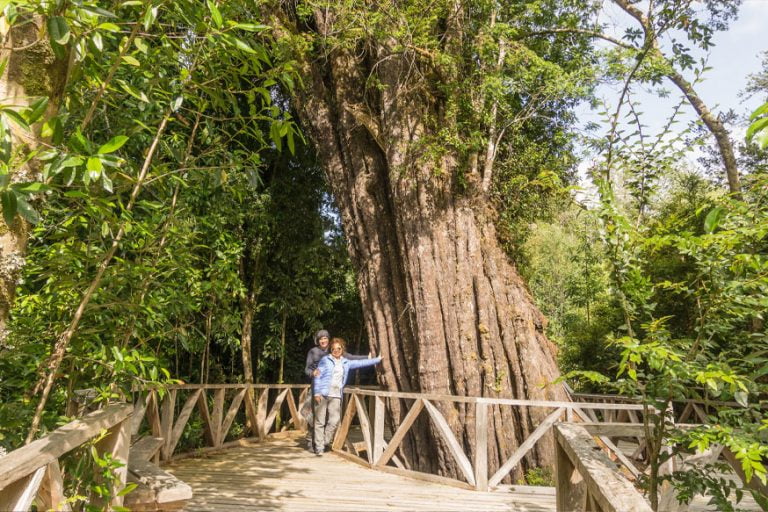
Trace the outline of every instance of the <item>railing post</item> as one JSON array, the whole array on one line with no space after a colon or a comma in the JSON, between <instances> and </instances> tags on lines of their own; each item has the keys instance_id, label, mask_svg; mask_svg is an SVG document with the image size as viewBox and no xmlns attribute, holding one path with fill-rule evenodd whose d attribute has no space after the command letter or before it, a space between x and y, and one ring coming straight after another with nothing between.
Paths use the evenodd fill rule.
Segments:
<instances>
[{"instance_id":1,"label":"railing post","mask_svg":"<svg viewBox=\"0 0 768 512\"><path fill-rule=\"evenodd\" d=\"M477 491L488 491L488 464L487 460L488 442L487 436L488 422L488 413L489 405L485 403L479 403L475 402L475 442L474 465L475 487Z\"/></svg>"},{"instance_id":2,"label":"railing post","mask_svg":"<svg viewBox=\"0 0 768 512\"><path fill-rule=\"evenodd\" d=\"M576 469L570 459L568 454L562 446L560 436L555 428L556 470L556 508L557 512L569 512L586 509L586 487L582 476Z\"/></svg>"},{"instance_id":3,"label":"railing post","mask_svg":"<svg viewBox=\"0 0 768 512\"><path fill-rule=\"evenodd\" d=\"M375 464L384 452L384 422L385 408L384 399L378 396L374 396L374 403L373 432L372 463Z\"/></svg>"},{"instance_id":4,"label":"railing post","mask_svg":"<svg viewBox=\"0 0 768 512\"><path fill-rule=\"evenodd\" d=\"M130 431L131 421L130 416L108 430L107 436L96 444L96 448L101 458L106 454L110 454L112 459L123 465L113 471L116 478L113 484L113 489L114 495L111 501L111 506L123 506L124 496L118 496L119 492L125 488L127 479L130 442ZM94 498L94 502L99 503L98 499Z\"/></svg>"}]
</instances>

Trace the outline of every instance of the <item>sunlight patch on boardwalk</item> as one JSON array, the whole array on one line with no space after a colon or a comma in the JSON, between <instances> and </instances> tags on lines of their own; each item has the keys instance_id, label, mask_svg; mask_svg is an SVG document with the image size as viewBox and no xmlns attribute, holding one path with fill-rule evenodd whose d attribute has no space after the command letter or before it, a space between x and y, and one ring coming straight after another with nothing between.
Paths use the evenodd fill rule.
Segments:
<instances>
[{"instance_id":1,"label":"sunlight patch on boardwalk","mask_svg":"<svg viewBox=\"0 0 768 512\"><path fill-rule=\"evenodd\" d=\"M263 443L229 449L203 458L185 459L170 464L164 467L193 488L194 498L184 509L191 512L206 511L270 510L287 512L317 510L360 511L498 511L542 512L555 510L555 492L543 494L516 493L506 490L494 492L477 492L415 480L365 468L332 454L317 457L302 448L296 433L272 437Z\"/></svg>"}]
</instances>

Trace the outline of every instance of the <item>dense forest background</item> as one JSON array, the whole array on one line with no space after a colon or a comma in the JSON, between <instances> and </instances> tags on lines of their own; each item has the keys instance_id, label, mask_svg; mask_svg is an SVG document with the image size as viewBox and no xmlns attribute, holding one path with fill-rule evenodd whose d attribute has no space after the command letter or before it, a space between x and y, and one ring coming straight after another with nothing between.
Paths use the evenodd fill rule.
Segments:
<instances>
[{"instance_id":1,"label":"dense forest background","mask_svg":"<svg viewBox=\"0 0 768 512\"><path fill-rule=\"evenodd\" d=\"M317 328L345 338L352 353L369 352L359 282L330 182L297 114L294 97L307 83L293 52L314 50L315 40L286 37L273 5L234 1L13 1L1 2L5 42L2 60L4 100L0 106L0 197L2 201L2 335L0 347L0 446L9 450L65 421L68 401L77 389L94 388L100 400L118 399L137 386L160 386L169 382L303 382L304 358ZM502 247L547 319L545 334L557 345L559 367L576 389L629 394L659 405L681 398L733 400L742 407L724 411L706 442L743 443L751 471L765 478L766 444L757 442L767 424L762 408L768 376L768 342L764 314L768 301L768 129L767 106L748 119L739 112L714 112L695 93L707 70L699 57L738 14L739 1L655 2L646 13L637 2L612 1L638 23L616 39L597 21L602 2L541 0L515 5L515 18L495 20L489 32L477 31L477 52L501 55L498 68L486 68L487 104L506 115L503 131L487 118L464 116L467 104L454 105L456 122L491 124L499 145L487 205ZM660 133L648 133L635 92L645 88L681 99ZM439 159L443 145L460 153L485 147L488 138L463 126L424 147L422 159ZM585 133L577 129L574 106L587 102L605 118ZM752 77L746 93L768 101L768 54L764 69ZM600 104L594 92L601 82L619 83L620 95L610 104ZM298 4L294 13L304 23L318 3ZM459 195L472 186L470 173L458 177L453 191ZM694 123L675 123L683 110L696 112ZM434 68L434 81L452 66L447 60ZM437 53L426 41L420 51Z\"/></svg>"}]
</instances>

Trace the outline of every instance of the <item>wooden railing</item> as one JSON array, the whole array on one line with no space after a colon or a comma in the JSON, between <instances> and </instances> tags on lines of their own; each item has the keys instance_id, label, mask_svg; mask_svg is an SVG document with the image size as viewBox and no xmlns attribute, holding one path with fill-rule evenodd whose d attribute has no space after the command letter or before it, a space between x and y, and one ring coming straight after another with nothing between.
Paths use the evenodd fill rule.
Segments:
<instances>
[{"instance_id":1,"label":"wooden railing","mask_svg":"<svg viewBox=\"0 0 768 512\"><path fill-rule=\"evenodd\" d=\"M556 447L556 504L558 512L564 512L588 510L596 512L651 512L651 507L628 479L623 476L617 466L603 450L596 443L592 434L583 426L571 423L562 423L555 426ZM602 434L616 433L608 429L603 429Z\"/></svg>"},{"instance_id":2,"label":"wooden railing","mask_svg":"<svg viewBox=\"0 0 768 512\"><path fill-rule=\"evenodd\" d=\"M106 429L107 434L96 443L95 447L101 455L107 453L124 465L115 471L115 495L125 486L126 479L130 437L128 422L133 409L130 404L116 404L86 415L59 428L48 435L12 452L0 458L0 510L29 510L34 502L43 510L60 510L69 508L64 496L64 486L59 461L62 456L96 438ZM123 505L123 496L116 496L111 500L111 505ZM92 497L91 503L98 504L97 497Z\"/></svg>"},{"instance_id":3,"label":"wooden railing","mask_svg":"<svg viewBox=\"0 0 768 512\"><path fill-rule=\"evenodd\" d=\"M551 432L554 424L563 421L575 421L592 422L589 411L598 411L605 416L611 416L618 421L631 414L639 418L643 407L636 404L583 403L472 397L382 391L349 387L345 392L349 399L341 422L333 443L333 450L349 459L369 467L422 479L483 491L496 487L517 467L526 455L543 437ZM410 470L397 455L400 445L420 414L426 413L429 417L460 469L463 480L451 479ZM487 438L489 410L492 406L545 409L548 413L511 456L494 472L490 474L487 460L488 448ZM439 402L457 404L474 407L476 437L473 449L474 456L472 462L456 438L444 416L434 404ZM411 405L400 424L394 426L392 434L385 439L385 421L388 408L386 400L397 400ZM636 476L640 471L607 437L601 436L599 440ZM363 436L363 443L360 447L349 439L350 428L356 416Z\"/></svg>"},{"instance_id":4,"label":"wooden railing","mask_svg":"<svg viewBox=\"0 0 768 512\"><path fill-rule=\"evenodd\" d=\"M305 422L299 411L309 389L309 385L235 384L191 384L168 387L163 394L156 390L144 391L138 394L134 404L135 410L131 428L132 435L137 435L144 429L154 437L163 439L155 462L170 460L177 455L177 448L191 419L197 414L202 423L204 446L189 451L196 453L225 447L238 442L235 438L228 443L227 439L238 415L244 430L234 437L238 438L249 437L263 439L277 428L277 419L282 418L281 428L305 430Z\"/></svg>"}]
</instances>

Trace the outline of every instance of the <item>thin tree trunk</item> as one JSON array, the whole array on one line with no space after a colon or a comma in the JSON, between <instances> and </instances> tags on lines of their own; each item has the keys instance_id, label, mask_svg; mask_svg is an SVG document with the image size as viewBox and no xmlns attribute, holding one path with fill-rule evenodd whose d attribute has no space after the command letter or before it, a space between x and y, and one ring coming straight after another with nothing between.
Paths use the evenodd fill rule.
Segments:
<instances>
[{"instance_id":1,"label":"thin tree trunk","mask_svg":"<svg viewBox=\"0 0 768 512\"><path fill-rule=\"evenodd\" d=\"M674 69L673 65L662 52L658 42L657 35L654 29L652 20L635 5L627 0L612 0L616 5L638 21L644 32L644 48L653 49L649 54L656 56L667 64L668 70L665 74L683 93L715 139L722 159L725 170L730 192L737 196L740 196L740 181L734 149L727 130L724 125L709 109L690 83L679 73Z\"/></svg>"},{"instance_id":2,"label":"thin tree trunk","mask_svg":"<svg viewBox=\"0 0 768 512\"><path fill-rule=\"evenodd\" d=\"M104 273L110 264L126 232L125 228L127 221L123 221L109 248L103 257L89 286L85 291L69 325L59 336L43 373L35 388L34 394L41 390L43 391L30 427L26 441L26 445L32 441L39 428L40 421L58 370L71 340L76 331L85 309L96 290L99 286ZM129 201L125 208L125 212L131 212L135 204L153 159L157 147L167 125L170 114L165 114L156 132L133 188Z\"/></svg>"},{"instance_id":3,"label":"thin tree trunk","mask_svg":"<svg viewBox=\"0 0 768 512\"><path fill-rule=\"evenodd\" d=\"M545 323L516 269L500 247L480 177L474 176L469 191L457 194L458 156L448 151L437 165L421 160L410 151L428 132L424 119L446 122L439 104L416 100L401 89L398 77L406 76L411 62L393 52L376 60L377 76L382 85L377 100L364 95L372 64L354 53L338 50L325 58L304 62L303 74L307 89L298 95L299 116L315 144L340 209L351 258L356 268L367 330L372 349L384 358L378 379L387 389L456 395L568 400L563 386L546 386L559 376L554 347L543 334ZM488 435L490 468L499 468L548 413L536 408L493 408ZM404 448L412 466L450 476L460 474L451 455L435 430L426 420L416 428ZM437 403L470 459L474 456L474 409ZM522 477L524 468L551 463L554 451L551 438L544 438L513 473L515 479ZM324 33L322 13L315 13L318 33ZM394 406L394 421L399 421L405 411Z\"/></svg>"},{"instance_id":4,"label":"thin tree trunk","mask_svg":"<svg viewBox=\"0 0 768 512\"><path fill-rule=\"evenodd\" d=\"M19 19L11 29L5 22L0 29L0 38L3 47L0 51L0 60L8 59L5 71L0 78L0 99L1 103L24 107L37 97L45 96L49 98L47 118L55 113L61 100L66 82L68 66L68 58L60 59L55 56L45 33L45 18L41 16L32 16L27 19ZM15 289L24 261L28 237L29 224L18 216L10 226L0 221L0 341L5 337L6 326L15 295ZM12 183L39 180L38 170L32 161L17 165L13 160L39 147L39 129L34 128L31 134L12 126L13 155L10 162Z\"/></svg>"},{"instance_id":5,"label":"thin tree trunk","mask_svg":"<svg viewBox=\"0 0 768 512\"><path fill-rule=\"evenodd\" d=\"M281 329L280 358L279 365L278 384L284 384L284 368L286 348L286 329L287 313L285 310L282 312Z\"/></svg>"}]
</instances>

